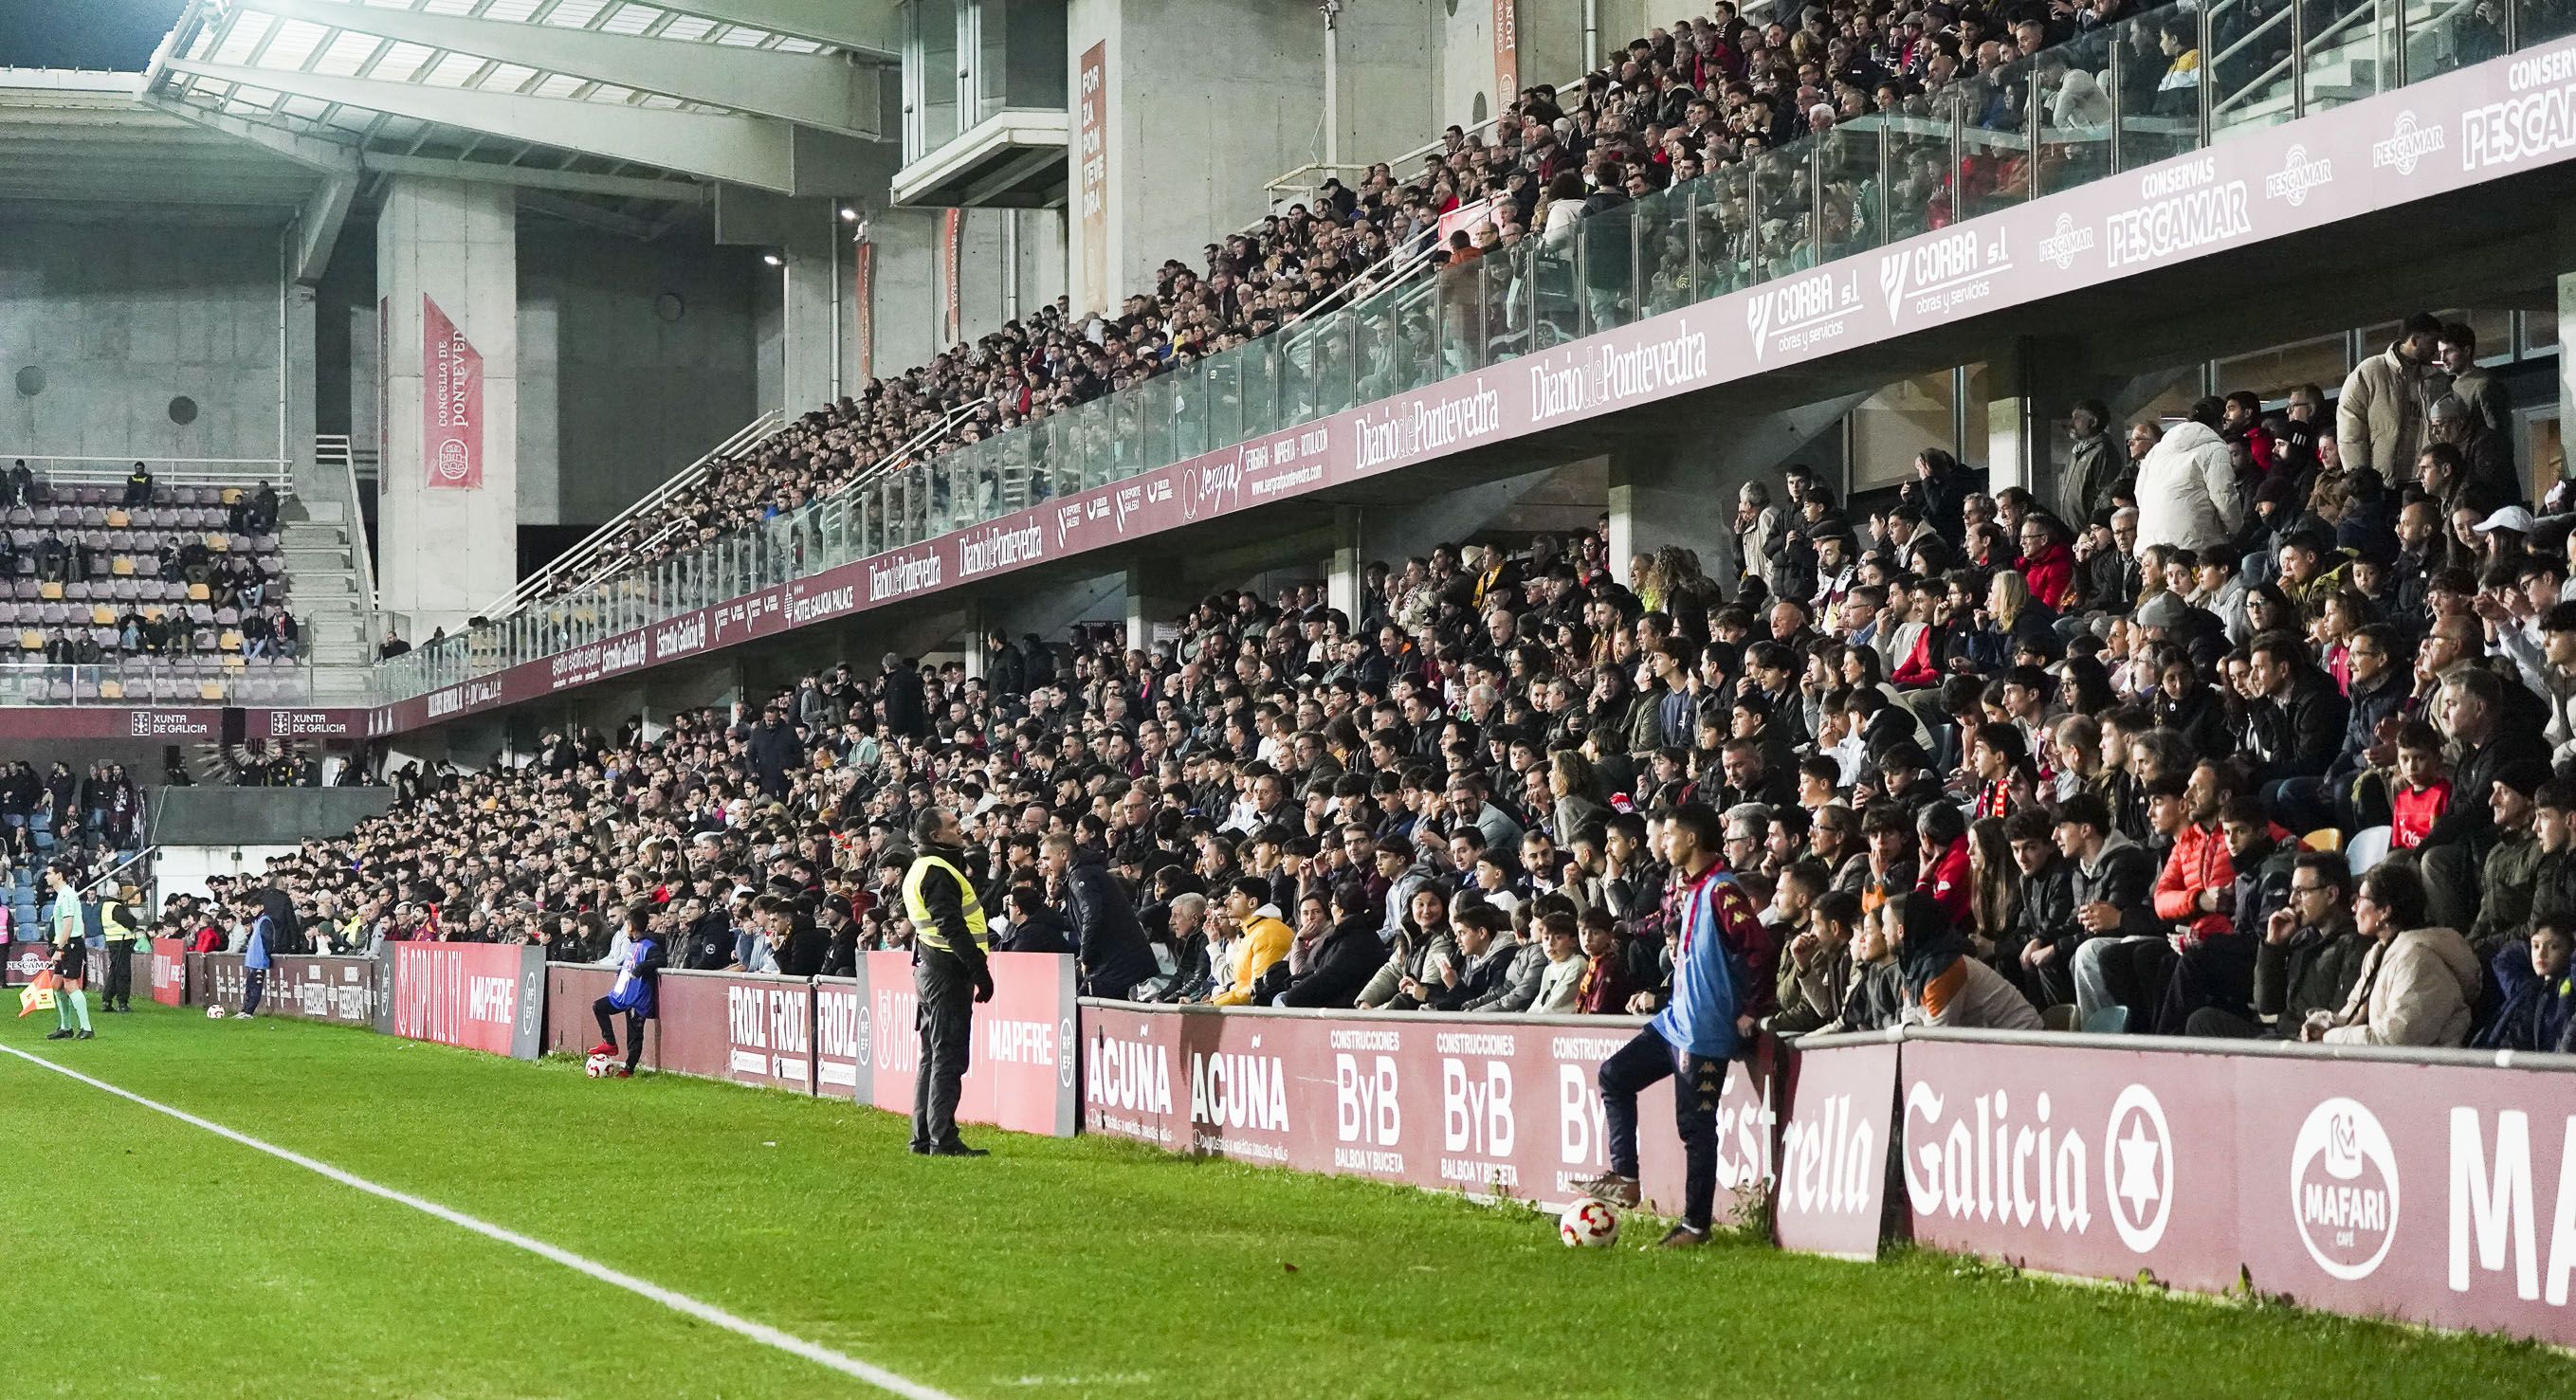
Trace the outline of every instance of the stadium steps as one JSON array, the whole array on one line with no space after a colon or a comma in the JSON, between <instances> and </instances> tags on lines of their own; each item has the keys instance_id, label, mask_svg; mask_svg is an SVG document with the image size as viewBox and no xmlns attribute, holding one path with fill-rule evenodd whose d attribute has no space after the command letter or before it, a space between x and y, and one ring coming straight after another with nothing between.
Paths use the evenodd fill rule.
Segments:
<instances>
[{"instance_id":1,"label":"stadium steps","mask_svg":"<svg viewBox=\"0 0 2576 1400\"><path fill-rule=\"evenodd\" d=\"M316 666L315 687L324 690L327 673L334 668L366 666L373 658L345 503L335 499L296 498L281 523L281 551L291 579L296 610L309 626L308 651Z\"/></svg>"}]
</instances>

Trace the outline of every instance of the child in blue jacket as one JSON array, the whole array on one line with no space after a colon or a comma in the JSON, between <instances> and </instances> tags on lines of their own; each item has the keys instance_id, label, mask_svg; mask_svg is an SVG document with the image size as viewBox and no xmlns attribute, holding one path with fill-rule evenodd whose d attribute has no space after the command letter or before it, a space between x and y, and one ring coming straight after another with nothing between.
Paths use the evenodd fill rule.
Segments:
<instances>
[{"instance_id":1,"label":"child in blue jacket","mask_svg":"<svg viewBox=\"0 0 2576 1400\"><path fill-rule=\"evenodd\" d=\"M617 1049L613 1016L621 1011L627 1018L627 1040L623 1067L616 1072L618 1077L631 1077L642 1054L644 1023L657 1015L658 976L665 963L662 941L650 932L650 906L636 905L626 913L628 956L608 994L594 1001L594 1013L604 1039L590 1050L591 1055L614 1055Z\"/></svg>"}]
</instances>

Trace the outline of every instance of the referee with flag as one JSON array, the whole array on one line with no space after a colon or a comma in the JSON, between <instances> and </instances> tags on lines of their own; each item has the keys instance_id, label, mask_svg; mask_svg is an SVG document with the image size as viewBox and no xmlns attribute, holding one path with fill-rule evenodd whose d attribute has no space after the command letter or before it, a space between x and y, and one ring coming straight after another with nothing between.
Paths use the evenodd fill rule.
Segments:
<instances>
[{"instance_id":1,"label":"referee with flag","mask_svg":"<svg viewBox=\"0 0 2576 1400\"><path fill-rule=\"evenodd\" d=\"M910 1151L920 1156L983 1157L988 1152L964 1145L958 1136L955 1117L971 1044L972 1004L991 1000L995 987L986 954L989 941L986 917L963 866L963 835L954 810L932 806L917 818L913 832L916 854L901 883L905 909L913 929L919 1059Z\"/></svg>"}]
</instances>

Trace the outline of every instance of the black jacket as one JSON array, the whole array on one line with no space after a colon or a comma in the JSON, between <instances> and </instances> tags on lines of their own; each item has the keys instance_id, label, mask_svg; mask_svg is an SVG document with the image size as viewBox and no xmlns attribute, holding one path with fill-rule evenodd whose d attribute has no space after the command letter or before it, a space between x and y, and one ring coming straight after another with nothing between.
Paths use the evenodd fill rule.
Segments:
<instances>
[{"instance_id":1,"label":"black jacket","mask_svg":"<svg viewBox=\"0 0 2576 1400\"><path fill-rule=\"evenodd\" d=\"M2089 873L2081 861L2070 862L2070 897L2073 909L2095 902L2109 903L2123 912L2119 935L2142 935L2159 931L2152 898L2158 863L2145 848L2123 837L2109 838ZM2067 953L2072 954L2073 944L2060 943ZM2090 935L2077 931L2076 942Z\"/></svg>"},{"instance_id":2,"label":"black jacket","mask_svg":"<svg viewBox=\"0 0 2576 1400\"><path fill-rule=\"evenodd\" d=\"M2490 793L2497 776L2509 765L2524 758L2547 763L2550 751L2535 728L2507 721L2501 722L2489 741L2462 759L2453 777L2453 801L2419 844L2419 850L2455 843L2471 843L2476 856L2484 856L2495 832Z\"/></svg>"},{"instance_id":3,"label":"black jacket","mask_svg":"<svg viewBox=\"0 0 2576 1400\"><path fill-rule=\"evenodd\" d=\"M752 766L763 790L773 796L782 796L786 789L788 772L804 762L804 746L794 729L783 721L775 723L765 720L752 728L746 741Z\"/></svg>"},{"instance_id":4,"label":"black jacket","mask_svg":"<svg viewBox=\"0 0 2576 1400\"><path fill-rule=\"evenodd\" d=\"M1068 921L1072 928L1080 968L1086 977L1123 969L1140 968L1131 980L1141 980L1152 972L1152 958L1129 895L1107 868L1105 853L1084 845L1075 849L1066 878Z\"/></svg>"},{"instance_id":5,"label":"black jacket","mask_svg":"<svg viewBox=\"0 0 2576 1400\"><path fill-rule=\"evenodd\" d=\"M2283 699L2264 698L2252 705L2246 745L2263 781L2324 776L2341 749L2350 706L2327 675L2318 668L2303 666L2292 682L2290 693Z\"/></svg>"},{"instance_id":6,"label":"black jacket","mask_svg":"<svg viewBox=\"0 0 2576 1400\"><path fill-rule=\"evenodd\" d=\"M897 735L920 738L927 730L926 701L919 673L911 668L898 666L882 673L881 690L887 727Z\"/></svg>"},{"instance_id":7,"label":"black jacket","mask_svg":"<svg viewBox=\"0 0 2576 1400\"><path fill-rule=\"evenodd\" d=\"M2330 781L2346 781L2358 775L2365 766L2362 754L2377 742L2376 730L2383 721L2397 715L2411 694L2405 669L2392 663L2373 687L2356 686L2350 694L2341 748L2326 773Z\"/></svg>"},{"instance_id":8,"label":"black jacket","mask_svg":"<svg viewBox=\"0 0 2576 1400\"><path fill-rule=\"evenodd\" d=\"M1282 1006L1348 1009L1384 960L1386 949L1379 937L1379 919L1372 913L1364 913L1334 925L1317 946L1302 975L1289 976L1284 958L1256 987L1255 1004L1267 1004L1270 978L1277 977L1280 984L1274 992Z\"/></svg>"},{"instance_id":9,"label":"black jacket","mask_svg":"<svg viewBox=\"0 0 2576 1400\"><path fill-rule=\"evenodd\" d=\"M1041 907L1025 918L1015 918L1000 947L1002 951L1061 954L1072 953L1076 950L1063 918L1054 911Z\"/></svg>"}]
</instances>

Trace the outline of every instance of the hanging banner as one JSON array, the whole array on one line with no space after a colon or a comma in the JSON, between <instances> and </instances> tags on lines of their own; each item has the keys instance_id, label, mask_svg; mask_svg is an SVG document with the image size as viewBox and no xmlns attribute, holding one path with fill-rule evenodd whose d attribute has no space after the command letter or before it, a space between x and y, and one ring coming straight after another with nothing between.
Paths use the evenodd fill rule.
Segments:
<instances>
[{"instance_id":1,"label":"hanging banner","mask_svg":"<svg viewBox=\"0 0 2576 1400\"><path fill-rule=\"evenodd\" d=\"M874 252L872 244L863 239L854 244L853 304L853 324L856 356L855 361L856 378L861 382L872 378L873 322L873 288Z\"/></svg>"},{"instance_id":2,"label":"hanging banner","mask_svg":"<svg viewBox=\"0 0 2576 1400\"><path fill-rule=\"evenodd\" d=\"M939 276L943 347L963 340L962 287L963 221L965 211L957 208L944 210L939 254Z\"/></svg>"},{"instance_id":3,"label":"hanging banner","mask_svg":"<svg viewBox=\"0 0 2576 1400\"><path fill-rule=\"evenodd\" d=\"M1078 78L1076 199L1081 251L1075 313L1105 310L1109 301L1107 227L1105 44L1093 44L1080 57Z\"/></svg>"},{"instance_id":4,"label":"hanging banner","mask_svg":"<svg viewBox=\"0 0 2576 1400\"><path fill-rule=\"evenodd\" d=\"M1495 110L1497 114L1509 109L1517 102L1518 92L1517 19L1517 0L1493 0L1492 24L1495 67Z\"/></svg>"},{"instance_id":5,"label":"hanging banner","mask_svg":"<svg viewBox=\"0 0 2576 1400\"><path fill-rule=\"evenodd\" d=\"M427 487L442 489L479 489L482 485L483 451L483 378L481 357L434 300L423 295L423 459Z\"/></svg>"}]
</instances>

